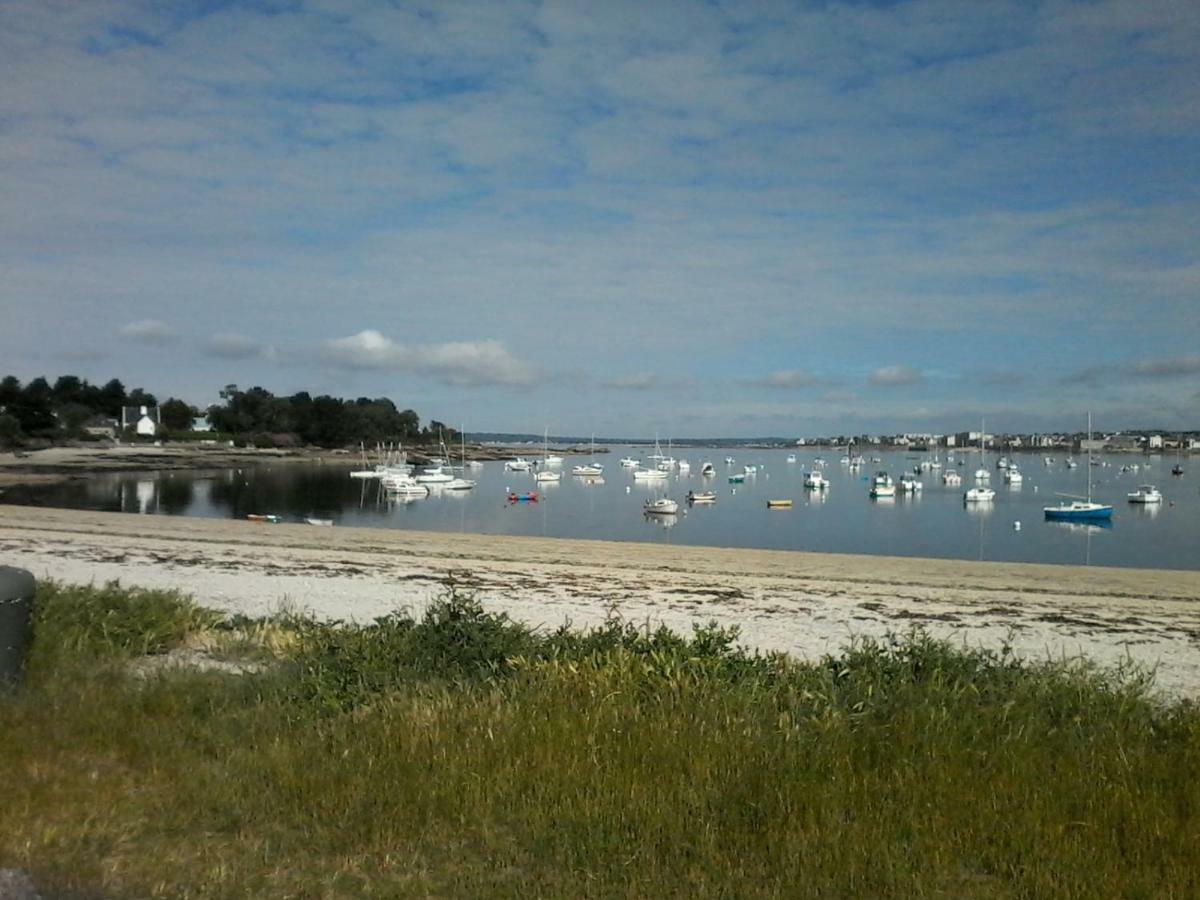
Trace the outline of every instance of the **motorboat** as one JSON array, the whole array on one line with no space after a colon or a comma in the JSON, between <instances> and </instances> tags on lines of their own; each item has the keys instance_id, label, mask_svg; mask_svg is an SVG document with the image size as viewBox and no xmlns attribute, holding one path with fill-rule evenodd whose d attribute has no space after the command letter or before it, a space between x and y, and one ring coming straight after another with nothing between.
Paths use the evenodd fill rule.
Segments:
<instances>
[{"instance_id":1,"label":"motorboat","mask_svg":"<svg viewBox=\"0 0 1200 900\"><path fill-rule=\"evenodd\" d=\"M653 468L639 468L634 470L633 477L637 480L659 480L668 478L669 473L664 470Z\"/></svg>"},{"instance_id":2,"label":"motorboat","mask_svg":"<svg viewBox=\"0 0 1200 900\"><path fill-rule=\"evenodd\" d=\"M821 472L817 470L812 470L806 474L804 482L804 487L808 489L819 490L823 490L828 488L830 484L829 480L825 478Z\"/></svg>"},{"instance_id":3,"label":"motorboat","mask_svg":"<svg viewBox=\"0 0 1200 900\"><path fill-rule=\"evenodd\" d=\"M746 478L746 474L744 473L733 473L728 476L728 483L743 483Z\"/></svg>"},{"instance_id":4,"label":"motorboat","mask_svg":"<svg viewBox=\"0 0 1200 900\"><path fill-rule=\"evenodd\" d=\"M620 465L625 468L636 468L640 465L640 461L634 458L626 456L620 459Z\"/></svg>"},{"instance_id":5,"label":"motorboat","mask_svg":"<svg viewBox=\"0 0 1200 900\"><path fill-rule=\"evenodd\" d=\"M444 484L444 489L451 491L461 491L470 490L476 487L477 482L473 480L457 477L451 481Z\"/></svg>"},{"instance_id":6,"label":"motorboat","mask_svg":"<svg viewBox=\"0 0 1200 900\"><path fill-rule=\"evenodd\" d=\"M943 484L949 486L959 486L962 482L962 477L956 469L948 469L942 476Z\"/></svg>"},{"instance_id":7,"label":"motorboat","mask_svg":"<svg viewBox=\"0 0 1200 900\"><path fill-rule=\"evenodd\" d=\"M996 491L987 487L976 486L967 490L964 494L964 503L969 503L990 502L995 499Z\"/></svg>"},{"instance_id":8,"label":"motorboat","mask_svg":"<svg viewBox=\"0 0 1200 900\"><path fill-rule=\"evenodd\" d=\"M735 461L734 456L726 456L723 461L728 465L733 465Z\"/></svg>"},{"instance_id":9,"label":"motorboat","mask_svg":"<svg viewBox=\"0 0 1200 900\"><path fill-rule=\"evenodd\" d=\"M794 454L789 454L786 458L786 463L797 463L797 456Z\"/></svg>"},{"instance_id":10,"label":"motorboat","mask_svg":"<svg viewBox=\"0 0 1200 900\"><path fill-rule=\"evenodd\" d=\"M512 460L506 461L505 466L505 470L516 471L529 471L532 467L532 462L519 456Z\"/></svg>"},{"instance_id":11,"label":"motorboat","mask_svg":"<svg viewBox=\"0 0 1200 900\"><path fill-rule=\"evenodd\" d=\"M711 491L695 492L689 491L687 495L686 499L689 504L711 504L716 502L717 496L715 492Z\"/></svg>"},{"instance_id":12,"label":"motorboat","mask_svg":"<svg viewBox=\"0 0 1200 900\"><path fill-rule=\"evenodd\" d=\"M562 473L548 469L540 469L534 476L534 480L539 483L560 482Z\"/></svg>"},{"instance_id":13,"label":"motorboat","mask_svg":"<svg viewBox=\"0 0 1200 900\"><path fill-rule=\"evenodd\" d=\"M1161 492L1153 485L1142 485L1135 491L1127 494L1128 501L1132 503L1151 504L1161 503L1163 499Z\"/></svg>"},{"instance_id":14,"label":"motorboat","mask_svg":"<svg viewBox=\"0 0 1200 900\"><path fill-rule=\"evenodd\" d=\"M905 473L901 475L898 487L902 493L915 493L920 492L923 488L923 483L916 478L915 474L909 473Z\"/></svg>"},{"instance_id":15,"label":"motorboat","mask_svg":"<svg viewBox=\"0 0 1200 900\"><path fill-rule=\"evenodd\" d=\"M451 473L446 471L441 465L426 467L421 473L415 476L415 481L419 484L444 484L452 482L455 476Z\"/></svg>"},{"instance_id":16,"label":"motorboat","mask_svg":"<svg viewBox=\"0 0 1200 900\"><path fill-rule=\"evenodd\" d=\"M715 467L711 461L705 461L701 467L701 476L706 478L715 476Z\"/></svg>"},{"instance_id":17,"label":"motorboat","mask_svg":"<svg viewBox=\"0 0 1200 900\"><path fill-rule=\"evenodd\" d=\"M657 499L645 501L643 509L645 514L658 515L675 515L678 511L678 502L670 498L657 498Z\"/></svg>"},{"instance_id":18,"label":"motorboat","mask_svg":"<svg viewBox=\"0 0 1200 900\"><path fill-rule=\"evenodd\" d=\"M758 469L757 465L744 465L743 469L744 469L745 474L750 475L757 474Z\"/></svg>"},{"instance_id":19,"label":"motorboat","mask_svg":"<svg viewBox=\"0 0 1200 900\"><path fill-rule=\"evenodd\" d=\"M869 492L870 497L876 499L882 497L894 497L896 492L894 481L887 472L881 470L875 474L872 481L872 485Z\"/></svg>"},{"instance_id":20,"label":"motorboat","mask_svg":"<svg viewBox=\"0 0 1200 900\"><path fill-rule=\"evenodd\" d=\"M1004 481L1011 486L1020 486L1023 482L1023 476L1018 467L1014 464L1010 464L1005 471L1004 477Z\"/></svg>"},{"instance_id":21,"label":"motorboat","mask_svg":"<svg viewBox=\"0 0 1200 900\"><path fill-rule=\"evenodd\" d=\"M415 497L428 496L429 490L425 484L419 483L410 475L396 473L385 476L380 480L387 493L400 496Z\"/></svg>"},{"instance_id":22,"label":"motorboat","mask_svg":"<svg viewBox=\"0 0 1200 900\"><path fill-rule=\"evenodd\" d=\"M603 466L598 463L592 462L585 464L574 466L571 474L575 476L592 477L603 475Z\"/></svg>"},{"instance_id":23,"label":"motorboat","mask_svg":"<svg viewBox=\"0 0 1200 900\"><path fill-rule=\"evenodd\" d=\"M680 474L690 474L690 462L684 458L678 461L677 467Z\"/></svg>"}]
</instances>

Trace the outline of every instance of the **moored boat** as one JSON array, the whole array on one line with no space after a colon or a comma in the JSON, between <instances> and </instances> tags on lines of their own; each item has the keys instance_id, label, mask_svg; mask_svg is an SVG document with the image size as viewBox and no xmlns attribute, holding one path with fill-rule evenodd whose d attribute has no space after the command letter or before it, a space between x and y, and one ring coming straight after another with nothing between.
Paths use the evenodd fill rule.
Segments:
<instances>
[{"instance_id":1,"label":"moored boat","mask_svg":"<svg viewBox=\"0 0 1200 900\"><path fill-rule=\"evenodd\" d=\"M767 501L767 509L776 509L791 508L794 502L790 499L776 499Z\"/></svg>"},{"instance_id":2,"label":"moored boat","mask_svg":"<svg viewBox=\"0 0 1200 900\"><path fill-rule=\"evenodd\" d=\"M1163 499L1161 492L1153 485L1142 485L1135 491L1127 494L1128 501L1132 503L1152 504L1161 503Z\"/></svg>"},{"instance_id":3,"label":"moored boat","mask_svg":"<svg viewBox=\"0 0 1200 900\"><path fill-rule=\"evenodd\" d=\"M678 512L678 502L670 498L657 498L657 499L645 501L643 508L645 514L656 515L672 515Z\"/></svg>"},{"instance_id":4,"label":"moored boat","mask_svg":"<svg viewBox=\"0 0 1200 900\"><path fill-rule=\"evenodd\" d=\"M689 504L708 504L715 503L717 498L716 493L712 491L696 492L689 491L687 495L686 499Z\"/></svg>"}]
</instances>

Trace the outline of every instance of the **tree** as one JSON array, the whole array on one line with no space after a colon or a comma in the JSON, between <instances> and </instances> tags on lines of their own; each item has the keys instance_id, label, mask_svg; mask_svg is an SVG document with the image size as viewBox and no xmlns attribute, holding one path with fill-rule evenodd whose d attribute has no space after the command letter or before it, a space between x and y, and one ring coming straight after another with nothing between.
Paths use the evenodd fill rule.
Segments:
<instances>
[{"instance_id":1,"label":"tree","mask_svg":"<svg viewBox=\"0 0 1200 900\"><path fill-rule=\"evenodd\" d=\"M163 425L170 431L187 431L191 429L193 421L197 414L196 410L182 400L171 398L160 407L160 414Z\"/></svg>"},{"instance_id":2,"label":"tree","mask_svg":"<svg viewBox=\"0 0 1200 900\"><path fill-rule=\"evenodd\" d=\"M6 413L0 413L0 446L13 446L19 442L22 435L22 430L19 421L16 416Z\"/></svg>"},{"instance_id":3,"label":"tree","mask_svg":"<svg viewBox=\"0 0 1200 900\"><path fill-rule=\"evenodd\" d=\"M131 407L139 407L144 406L149 407L153 407L158 405L156 397L152 394L139 387L129 393L125 404Z\"/></svg>"},{"instance_id":4,"label":"tree","mask_svg":"<svg viewBox=\"0 0 1200 900\"><path fill-rule=\"evenodd\" d=\"M12 407L19 401L22 393L22 386L20 380L14 376L9 375L0 381L0 412Z\"/></svg>"},{"instance_id":5,"label":"tree","mask_svg":"<svg viewBox=\"0 0 1200 900\"><path fill-rule=\"evenodd\" d=\"M39 377L28 383L23 390L12 412L17 417L24 432L31 435L49 433L55 430L57 423L53 413L52 402L52 390L45 377Z\"/></svg>"},{"instance_id":6,"label":"tree","mask_svg":"<svg viewBox=\"0 0 1200 900\"><path fill-rule=\"evenodd\" d=\"M127 398L126 389L119 379L113 378L99 390L98 403L99 411L110 418L120 418L122 408L126 405Z\"/></svg>"}]
</instances>

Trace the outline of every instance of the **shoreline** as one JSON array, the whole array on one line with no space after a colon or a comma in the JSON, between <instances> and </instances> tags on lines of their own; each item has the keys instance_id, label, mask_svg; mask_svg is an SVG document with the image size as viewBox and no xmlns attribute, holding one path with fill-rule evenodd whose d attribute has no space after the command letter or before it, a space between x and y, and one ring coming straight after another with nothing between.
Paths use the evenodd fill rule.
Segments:
<instances>
[{"instance_id":1,"label":"shoreline","mask_svg":"<svg viewBox=\"0 0 1200 900\"><path fill-rule=\"evenodd\" d=\"M665 625L684 634L695 624L739 625L744 645L811 659L839 650L855 637L879 638L918 625L938 637L996 649L1006 643L1025 659L1083 655L1106 668L1130 661L1157 668L1157 689L1173 694L1200 695L1200 572L889 557L354 528L334 528L0 505L0 563L28 569L37 577L76 583L116 581L143 587L176 589L221 612L259 616L288 609L322 618L367 621L401 607L418 612L452 580L475 592L485 606L536 627L589 626L616 612L632 622Z\"/></svg>"}]
</instances>

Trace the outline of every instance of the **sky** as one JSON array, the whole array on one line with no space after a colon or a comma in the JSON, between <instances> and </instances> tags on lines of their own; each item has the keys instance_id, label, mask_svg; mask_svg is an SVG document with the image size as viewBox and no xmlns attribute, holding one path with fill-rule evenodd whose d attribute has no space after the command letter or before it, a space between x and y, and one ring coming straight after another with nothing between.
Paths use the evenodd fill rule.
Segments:
<instances>
[{"instance_id":1,"label":"sky","mask_svg":"<svg viewBox=\"0 0 1200 900\"><path fill-rule=\"evenodd\" d=\"M118 378L205 408L225 385L379 398L470 431L681 437L961 431L1081 429L1090 409L1097 428L1200 428L1200 2L956 2L509 2L0 0L0 374Z\"/></svg>"}]
</instances>

